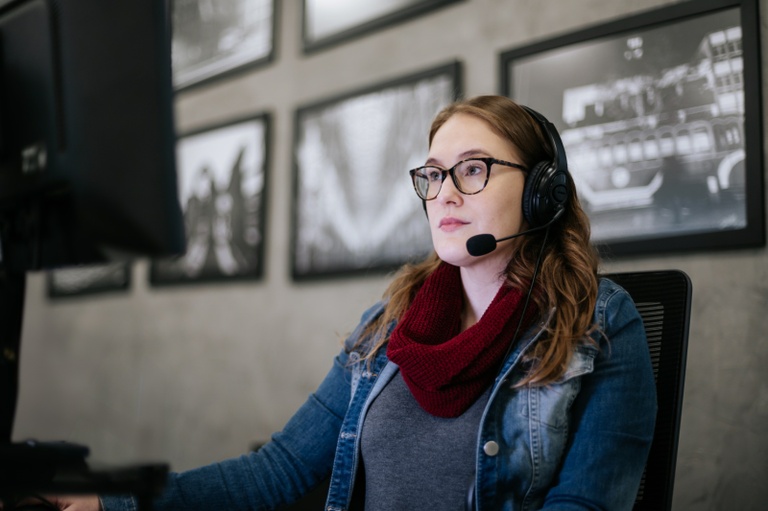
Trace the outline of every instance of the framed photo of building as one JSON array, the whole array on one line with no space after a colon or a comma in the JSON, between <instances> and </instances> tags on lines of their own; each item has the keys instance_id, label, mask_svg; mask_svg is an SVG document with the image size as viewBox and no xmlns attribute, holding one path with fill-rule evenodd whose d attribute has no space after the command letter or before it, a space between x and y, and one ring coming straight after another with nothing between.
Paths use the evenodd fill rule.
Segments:
<instances>
[{"instance_id":1,"label":"framed photo of building","mask_svg":"<svg viewBox=\"0 0 768 511\"><path fill-rule=\"evenodd\" d=\"M181 89L196 85L270 62L274 55L276 18L275 11L276 5L275 0L172 0L172 62L174 88Z\"/></svg>"},{"instance_id":2,"label":"framed photo of building","mask_svg":"<svg viewBox=\"0 0 768 511\"><path fill-rule=\"evenodd\" d=\"M116 262L112 263L96 264L68 267L47 271L47 293L49 298L55 299L76 296L89 295L110 292L123 292L129 290L131 278L131 264L126 262Z\"/></svg>"},{"instance_id":3,"label":"framed photo of building","mask_svg":"<svg viewBox=\"0 0 768 511\"><path fill-rule=\"evenodd\" d=\"M305 53L314 51L349 40L429 12L440 7L463 0L383 0L371 1L349 0L303 0L303 46Z\"/></svg>"},{"instance_id":4,"label":"framed photo of building","mask_svg":"<svg viewBox=\"0 0 768 511\"><path fill-rule=\"evenodd\" d=\"M758 0L702 0L680 3L503 52L500 56L502 93L541 112L558 127L581 201L591 219L593 240L606 254L624 255L765 245L761 87Z\"/></svg>"},{"instance_id":5,"label":"framed photo of building","mask_svg":"<svg viewBox=\"0 0 768 511\"><path fill-rule=\"evenodd\" d=\"M179 197L184 214L187 242L186 253L176 258L152 261L150 268L150 284L163 285L261 278L263 272L267 175L269 162L270 116L264 113L244 119L190 133L181 137L177 144L177 162L179 185Z\"/></svg>"},{"instance_id":6,"label":"framed photo of building","mask_svg":"<svg viewBox=\"0 0 768 511\"><path fill-rule=\"evenodd\" d=\"M407 170L424 164L427 155L429 126L436 113L460 95L460 63L454 62L449 64L298 108L295 118L294 180L292 236L292 275L295 280L388 271L407 261L425 256L431 248L431 239L421 202L413 190Z\"/></svg>"}]
</instances>

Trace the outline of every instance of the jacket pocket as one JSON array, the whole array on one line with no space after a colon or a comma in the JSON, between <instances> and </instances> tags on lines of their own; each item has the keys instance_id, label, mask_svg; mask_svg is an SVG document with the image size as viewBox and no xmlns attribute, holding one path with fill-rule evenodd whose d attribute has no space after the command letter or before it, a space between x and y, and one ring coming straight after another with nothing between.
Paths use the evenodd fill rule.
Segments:
<instances>
[{"instance_id":1,"label":"jacket pocket","mask_svg":"<svg viewBox=\"0 0 768 511\"><path fill-rule=\"evenodd\" d=\"M523 403L523 415L533 422L555 429L567 429L568 425L570 408L580 389L581 376L591 373L594 368L594 360L597 352L594 348L585 347L577 350L572 357L565 373L561 379L549 385L528 388L526 392L527 396Z\"/></svg>"}]
</instances>

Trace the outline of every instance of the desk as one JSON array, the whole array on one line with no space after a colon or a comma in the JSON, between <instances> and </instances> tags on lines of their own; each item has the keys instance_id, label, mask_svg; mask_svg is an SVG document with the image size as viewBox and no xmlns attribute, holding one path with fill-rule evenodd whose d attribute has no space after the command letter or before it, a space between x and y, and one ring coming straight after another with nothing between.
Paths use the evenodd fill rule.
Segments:
<instances>
[{"instance_id":1,"label":"desk","mask_svg":"<svg viewBox=\"0 0 768 511\"><path fill-rule=\"evenodd\" d=\"M46 493L57 494L133 494L137 499L140 511L150 511L151 501L164 487L169 469L166 463L152 463L94 469L88 466L86 461L89 451L85 446L63 442L29 442L0 445L0 496L3 500L19 496Z\"/></svg>"}]
</instances>

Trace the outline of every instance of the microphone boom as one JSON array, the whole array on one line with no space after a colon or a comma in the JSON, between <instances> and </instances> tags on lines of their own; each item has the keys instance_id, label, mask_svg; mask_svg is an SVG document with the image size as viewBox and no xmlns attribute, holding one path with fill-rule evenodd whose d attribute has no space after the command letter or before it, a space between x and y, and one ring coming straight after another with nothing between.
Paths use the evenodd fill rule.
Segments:
<instances>
[{"instance_id":1,"label":"microphone boom","mask_svg":"<svg viewBox=\"0 0 768 511\"><path fill-rule=\"evenodd\" d=\"M560 207L556 212L552 219L545 224L518 233L513 235L497 239L492 234L486 233L473 236L468 239L466 243L466 247L469 254L476 257L480 257L489 253L496 249L498 242L504 241L518 237L547 228L553 224L564 213L564 208Z\"/></svg>"}]
</instances>

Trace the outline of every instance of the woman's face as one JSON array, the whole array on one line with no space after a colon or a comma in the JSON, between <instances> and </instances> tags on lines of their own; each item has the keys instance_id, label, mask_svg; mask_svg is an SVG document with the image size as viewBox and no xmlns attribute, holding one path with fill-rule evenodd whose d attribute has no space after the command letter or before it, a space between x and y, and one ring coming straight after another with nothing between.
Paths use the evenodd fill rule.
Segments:
<instances>
[{"instance_id":1,"label":"woman's face","mask_svg":"<svg viewBox=\"0 0 768 511\"><path fill-rule=\"evenodd\" d=\"M501 242L492 253L478 257L467 254L466 241L474 235L489 233L498 238L512 235L521 231L524 220L522 215L521 202L525 178L524 172L516 168L493 164L486 188L474 195L464 195L457 190L451 178L447 176L437 197L427 202L427 210L434 248L441 259L456 266L466 267L491 264L495 271L501 271L511 256L515 244L510 241ZM512 144L495 133L485 121L467 114L455 114L446 121L434 135L426 164L448 169L460 161L474 157L491 157L513 163L522 164L518 151Z\"/></svg>"}]
</instances>

